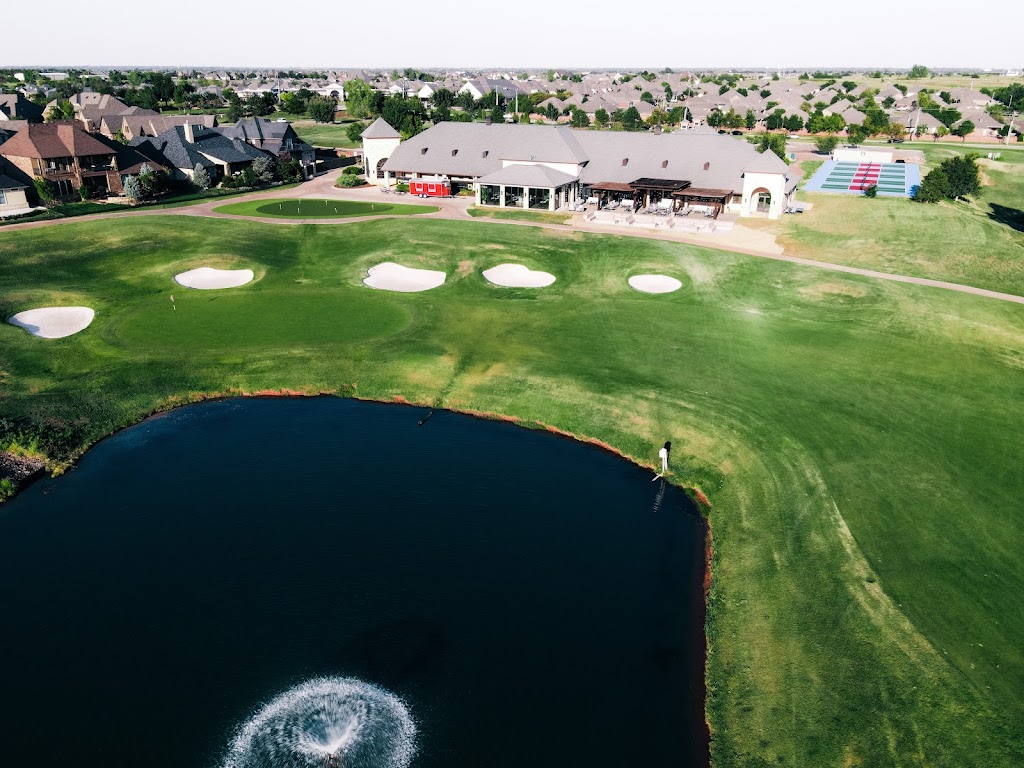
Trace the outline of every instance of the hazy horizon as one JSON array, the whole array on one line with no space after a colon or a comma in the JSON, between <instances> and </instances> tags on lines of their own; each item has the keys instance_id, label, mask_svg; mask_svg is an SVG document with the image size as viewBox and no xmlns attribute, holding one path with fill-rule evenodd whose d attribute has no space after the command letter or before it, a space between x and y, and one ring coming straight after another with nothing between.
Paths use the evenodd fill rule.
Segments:
<instances>
[{"instance_id":1,"label":"hazy horizon","mask_svg":"<svg viewBox=\"0 0 1024 768\"><path fill-rule=\"evenodd\" d=\"M45 7L55 29L68 31L52 40L61 54L42 57L37 34L11 35L0 52L0 67L35 66L29 62L50 61L45 67L100 67L95 51L118 51L108 59L140 63L113 65L128 68L297 68L389 70L397 66L427 69L623 69L671 67L675 69L908 69L916 63L936 69L1021 69L1024 59L1016 34L1024 20L1024 5L1000 8L1000 25L977 26L978 34L962 34L962 25L951 42L949 16L905 4L888 5L883 19L832 5L784 14L753 0L734 0L725 14L713 7L663 7L572 4L562 5L536 0L521 0L514 9L489 14L461 1L439 0L428 7L412 0L392 0L382 11L324 0L308 0L277 23L280 3L256 0L246 5L210 3L198 14L187 14L181 30L173 32L175 6L133 6L118 11L118 37L106 39L94 5L68 0L53 0ZM733 66L745 60L759 62L752 66ZM672 60L700 63L675 66Z\"/></svg>"}]
</instances>

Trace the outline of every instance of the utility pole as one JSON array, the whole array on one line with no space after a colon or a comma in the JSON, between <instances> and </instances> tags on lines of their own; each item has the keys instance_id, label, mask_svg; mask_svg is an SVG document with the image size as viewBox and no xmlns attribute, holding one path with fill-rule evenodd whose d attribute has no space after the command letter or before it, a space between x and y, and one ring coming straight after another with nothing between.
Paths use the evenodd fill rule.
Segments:
<instances>
[{"instance_id":1,"label":"utility pole","mask_svg":"<svg viewBox=\"0 0 1024 768\"><path fill-rule=\"evenodd\" d=\"M1011 117L1006 136L1005 145L1008 146L1010 141L1010 138L1013 132L1013 124L1017 113L1011 111ZM1008 104L1008 108L1012 110L1012 106L1013 96L1011 96Z\"/></svg>"}]
</instances>

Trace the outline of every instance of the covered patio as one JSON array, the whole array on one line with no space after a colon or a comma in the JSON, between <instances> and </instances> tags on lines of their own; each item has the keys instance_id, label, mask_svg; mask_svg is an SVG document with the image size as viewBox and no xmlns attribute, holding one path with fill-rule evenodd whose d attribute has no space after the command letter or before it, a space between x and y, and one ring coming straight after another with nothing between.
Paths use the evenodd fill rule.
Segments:
<instances>
[{"instance_id":1,"label":"covered patio","mask_svg":"<svg viewBox=\"0 0 1024 768\"><path fill-rule=\"evenodd\" d=\"M577 177L540 164L511 164L480 178L477 183L476 205L524 208L538 210L553 211L575 202Z\"/></svg>"},{"instance_id":2,"label":"covered patio","mask_svg":"<svg viewBox=\"0 0 1024 768\"><path fill-rule=\"evenodd\" d=\"M674 192L673 196L677 201L676 210L680 215L702 214L710 218L717 219L725 208L729 199L733 194L733 190L698 188L691 187Z\"/></svg>"}]
</instances>

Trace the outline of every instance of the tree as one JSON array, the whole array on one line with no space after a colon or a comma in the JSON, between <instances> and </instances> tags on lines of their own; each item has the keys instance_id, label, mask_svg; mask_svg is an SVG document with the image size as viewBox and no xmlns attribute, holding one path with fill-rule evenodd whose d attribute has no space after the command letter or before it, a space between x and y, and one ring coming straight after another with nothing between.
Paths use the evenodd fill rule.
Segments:
<instances>
[{"instance_id":1,"label":"tree","mask_svg":"<svg viewBox=\"0 0 1024 768\"><path fill-rule=\"evenodd\" d=\"M192 181L195 186L204 191L210 188L211 184L211 178L206 168L197 162L193 170Z\"/></svg>"},{"instance_id":2,"label":"tree","mask_svg":"<svg viewBox=\"0 0 1024 768\"><path fill-rule=\"evenodd\" d=\"M782 129L785 125L785 110L781 108L775 110L765 118L765 125L768 130L777 130Z\"/></svg>"},{"instance_id":3,"label":"tree","mask_svg":"<svg viewBox=\"0 0 1024 768\"><path fill-rule=\"evenodd\" d=\"M337 104L334 98L314 97L308 103L307 110L312 119L319 123L332 123L334 119Z\"/></svg>"},{"instance_id":4,"label":"tree","mask_svg":"<svg viewBox=\"0 0 1024 768\"><path fill-rule=\"evenodd\" d=\"M788 131L793 132L801 131L804 127L804 120L800 115L794 114L786 117L782 126Z\"/></svg>"},{"instance_id":5,"label":"tree","mask_svg":"<svg viewBox=\"0 0 1024 768\"><path fill-rule=\"evenodd\" d=\"M922 65L915 64L911 69L907 76L913 79L927 78L930 74L928 68Z\"/></svg>"},{"instance_id":6,"label":"tree","mask_svg":"<svg viewBox=\"0 0 1024 768\"><path fill-rule=\"evenodd\" d=\"M134 204L142 199L144 192L138 176L132 175L125 178L123 186L123 194Z\"/></svg>"},{"instance_id":7,"label":"tree","mask_svg":"<svg viewBox=\"0 0 1024 768\"><path fill-rule=\"evenodd\" d=\"M829 154L838 146L839 142L838 138L835 136L831 134L815 139L815 145L818 152L824 154Z\"/></svg>"},{"instance_id":8,"label":"tree","mask_svg":"<svg viewBox=\"0 0 1024 768\"><path fill-rule=\"evenodd\" d=\"M251 167L256 180L260 183L267 184L274 180L275 171L273 158L269 156L261 156L254 160Z\"/></svg>"},{"instance_id":9,"label":"tree","mask_svg":"<svg viewBox=\"0 0 1024 768\"><path fill-rule=\"evenodd\" d=\"M955 156L942 162L940 167L945 173L949 186L948 196L954 200L978 195L981 190L980 171L976 161L976 155L970 154Z\"/></svg>"},{"instance_id":10,"label":"tree","mask_svg":"<svg viewBox=\"0 0 1024 768\"><path fill-rule=\"evenodd\" d=\"M367 127L363 123L358 121L349 124L346 130L347 138L352 142L357 144L361 142L361 135Z\"/></svg>"},{"instance_id":11,"label":"tree","mask_svg":"<svg viewBox=\"0 0 1024 768\"><path fill-rule=\"evenodd\" d=\"M362 119L370 116L370 112L374 90L365 81L358 79L347 80L344 86L346 107L348 113L354 117Z\"/></svg>"},{"instance_id":12,"label":"tree","mask_svg":"<svg viewBox=\"0 0 1024 768\"><path fill-rule=\"evenodd\" d=\"M646 124L649 126L663 125L669 122L670 118L668 112L660 108L655 108L646 120Z\"/></svg>"},{"instance_id":13,"label":"tree","mask_svg":"<svg viewBox=\"0 0 1024 768\"><path fill-rule=\"evenodd\" d=\"M936 203L949 197L949 182L944 170L940 166L927 174L915 191L914 198L916 201L928 203Z\"/></svg>"},{"instance_id":14,"label":"tree","mask_svg":"<svg viewBox=\"0 0 1024 768\"><path fill-rule=\"evenodd\" d=\"M640 100L653 105L654 103L654 98L652 94L648 91L644 91L641 95Z\"/></svg>"},{"instance_id":15,"label":"tree","mask_svg":"<svg viewBox=\"0 0 1024 768\"><path fill-rule=\"evenodd\" d=\"M594 116L596 125L600 128L605 128L608 126L610 119L608 112L603 108L601 108L596 111Z\"/></svg>"},{"instance_id":16,"label":"tree","mask_svg":"<svg viewBox=\"0 0 1024 768\"><path fill-rule=\"evenodd\" d=\"M447 89L440 88L431 95L431 101L434 106L439 108L446 107L450 109L455 104L456 96L453 92Z\"/></svg>"},{"instance_id":17,"label":"tree","mask_svg":"<svg viewBox=\"0 0 1024 768\"><path fill-rule=\"evenodd\" d=\"M857 125L848 125L847 131L850 144L857 146L863 143L868 138L868 131L863 126Z\"/></svg>"},{"instance_id":18,"label":"tree","mask_svg":"<svg viewBox=\"0 0 1024 768\"><path fill-rule=\"evenodd\" d=\"M589 126L590 122L589 117L584 111L576 107L572 107L570 123L572 127L576 127L580 128Z\"/></svg>"},{"instance_id":19,"label":"tree","mask_svg":"<svg viewBox=\"0 0 1024 768\"><path fill-rule=\"evenodd\" d=\"M767 151L771 151L788 164L786 148L786 138L782 134L767 132L762 132L753 137L748 137L753 141L754 145L758 152L763 153Z\"/></svg>"},{"instance_id":20,"label":"tree","mask_svg":"<svg viewBox=\"0 0 1024 768\"><path fill-rule=\"evenodd\" d=\"M952 130L952 134L962 138L963 142L965 142L968 135L974 132L975 128L974 123L969 120L964 120Z\"/></svg>"},{"instance_id":21,"label":"tree","mask_svg":"<svg viewBox=\"0 0 1024 768\"><path fill-rule=\"evenodd\" d=\"M41 177L34 177L33 184L37 195L42 202L47 203L52 202L56 197L53 185L49 180Z\"/></svg>"},{"instance_id":22,"label":"tree","mask_svg":"<svg viewBox=\"0 0 1024 768\"><path fill-rule=\"evenodd\" d=\"M638 110L634 107L630 107L621 112L620 120L621 120L624 130L632 132L643 130L643 121Z\"/></svg>"},{"instance_id":23,"label":"tree","mask_svg":"<svg viewBox=\"0 0 1024 768\"><path fill-rule=\"evenodd\" d=\"M884 134L891 140L897 140L903 138L906 134L906 129L901 123L891 122L886 127Z\"/></svg>"},{"instance_id":24,"label":"tree","mask_svg":"<svg viewBox=\"0 0 1024 768\"><path fill-rule=\"evenodd\" d=\"M842 82L842 86L847 93L851 92L858 84L854 81L848 80Z\"/></svg>"},{"instance_id":25,"label":"tree","mask_svg":"<svg viewBox=\"0 0 1024 768\"><path fill-rule=\"evenodd\" d=\"M755 128L757 122L757 118L752 109L748 109L744 118L745 126L749 131Z\"/></svg>"},{"instance_id":26,"label":"tree","mask_svg":"<svg viewBox=\"0 0 1024 768\"><path fill-rule=\"evenodd\" d=\"M46 122L75 119L75 111L73 106L69 101L63 100L57 100L47 111L45 116Z\"/></svg>"},{"instance_id":27,"label":"tree","mask_svg":"<svg viewBox=\"0 0 1024 768\"><path fill-rule=\"evenodd\" d=\"M949 135L949 129L943 125L937 126L934 134L935 138L934 141Z\"/></svg>"},{"instance_id":28,"label":"tree","mask_svg":"<svg viewBox=\"0 0 1024 768\"><path fill-rule=\"evenodd\" d=\"M144 197L151 197L159 193L162 188L162 180L158 174L150 167L148 163L144 163L140 168L138 178Z\"/></svg>"}]
</instances>

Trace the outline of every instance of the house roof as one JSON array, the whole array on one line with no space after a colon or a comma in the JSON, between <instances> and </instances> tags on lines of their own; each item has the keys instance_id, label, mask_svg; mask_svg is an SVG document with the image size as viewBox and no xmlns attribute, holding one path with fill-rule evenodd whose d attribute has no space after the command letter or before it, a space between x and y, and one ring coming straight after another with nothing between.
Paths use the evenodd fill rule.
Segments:
<instances>
[{"instance_id":1,"label":"house roof","mask_svg":"<svg viewBox=\"0 0 1024 768\"><path fill-rule=\"evenodd\" d=\"M193 169L197 164L210 169L219 163L242 163L269 154L239 139L227 137L215 130L196 127L194 131L195 142L186 141L184 126L176 126L155 137L131 140L130 146L167 166L182 169Z\"/></svg>"},{"instance_id":2,"label":"house roof","mask_svg":"<svg viewBox=\"0 0 1024 768\"><path fill-rule=\"evenodd\" d=\"M564 126L538 126L515 124L493 124L442 122L401 144L393 153L385 165L386 170L417 172L431 172L442 167L451 176L482 176L500 169L503 165L502 160L516 160L541 163L556 163L576 166L589 160L587 154L580 145L575 132Z\"/></svg>"},{"instance_id":3,"label":"house roof","mask_svg":"<svg viewBox=\"0 0 1024 768\"><path fill-rule=\"evenodd\" d=\"M660 134L601 131L576 131L564 126L539 126L442 122L401 144L386 162L384 168L389 171L420 173L442 173L455 177L487 177L503 169L506 160L543 165L564 165L577 170L581 181L587 185L605 182L628 184L640 178L691 180L694 187L741 190L743 172L753 172L785 174L788 166L771 152L761 154L747 141L728 136L691 131Z\"/></svg>"},{"instance_id":4,"label":"house roof","mask_svg":"<svg viewBox=\"0 0 1024 768\"><path fill-rule=\"evenodd\" d=\"M59 157L114 154L114 150L75 124L67 122L41 124L27 124L26 127L0 146L0 153L12 157L25 157L43 159Z\"/></svg>"},{"instance_id":5,"label":"house roof","mask_svg":"<svg viewBox=\"0 0 1024 768\"><path fill-rule=\"evenodd\" d=\"M365 139L387 139L400 138L400 134L388 123L382 117L378 117L360 136Z\"/></svg>"},{"instance_id":6,"label":"house roof","mask_svg":"<svg viewBox=\"0 0 1024 768\"><path fill-rule=\"evenodd\" d=\"M10 178L10 177L0 174L0 190L19 189L26 189L27 185Z\"/></svg>"},{"instance_id":7,"label":"house roof","mask_svg":"<svg viewBox=\"0 0 1024 768\"><path fill-rule=\"evenodd\" d=\"M577 176L562 172L543 165L531 164L512 164L479 178L478 182L484 184L505 185L542 188L556 188L575 181Z\"/></svg>"}]
</instances>

